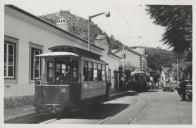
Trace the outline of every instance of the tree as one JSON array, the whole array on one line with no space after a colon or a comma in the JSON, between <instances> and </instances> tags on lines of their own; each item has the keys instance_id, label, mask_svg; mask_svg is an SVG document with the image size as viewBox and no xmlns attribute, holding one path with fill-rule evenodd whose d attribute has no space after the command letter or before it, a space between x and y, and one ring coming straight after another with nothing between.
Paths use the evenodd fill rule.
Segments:
<instances>
[{"instance_id":1,"label":"tree","mask_svg":"<svg viewBox=\"0 0 196 128\"><path fill-rule=\"evenodd\" d=\"M181 53L185 51L190 49L192 46L192 6L190 5L147 5L146 10L149 15L154 19L154 23L162 26L165 27L165 32L162 39L164 42L166 44L173 48L174 51L178 53Z\"/></svg>"}]
</instances>

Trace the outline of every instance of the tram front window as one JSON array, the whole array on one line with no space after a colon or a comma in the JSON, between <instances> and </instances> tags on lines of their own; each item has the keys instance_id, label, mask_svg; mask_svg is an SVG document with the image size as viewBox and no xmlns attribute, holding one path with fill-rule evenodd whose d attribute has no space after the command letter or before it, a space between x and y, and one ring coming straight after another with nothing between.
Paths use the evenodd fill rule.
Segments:
<instances>
[{"instance_id":1,"label":"tram front window","mask_svg":"<svg viewBox=\"0 0 196 128\"><path fill-rule=\"evenodd\" d=\"M61 84L66 83L71 81L71 67L69 63L56 62L55 67L55 81L57 84Z\"/></svg>"},{"instance_id":2,"label":"tram front window","mask_svg":"<svg viewBox=\"0 0 196 128\"><path fill-rule=\"evenodd\" d=\"M56 61L55 64L55 80L56 84L65 84L71 82L78 82L79 78L78 69L78 60L73 60L72 62L68 61Z\"/></svg>"}]
</instances>

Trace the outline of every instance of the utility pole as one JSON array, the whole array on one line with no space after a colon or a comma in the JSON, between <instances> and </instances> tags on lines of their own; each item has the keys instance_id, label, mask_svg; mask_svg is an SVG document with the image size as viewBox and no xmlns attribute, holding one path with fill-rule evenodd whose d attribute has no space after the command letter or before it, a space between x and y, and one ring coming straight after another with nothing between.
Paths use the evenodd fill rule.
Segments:
<instances>
[{"instance_id":1,"label":"utility pole","mask_svg":"<svg viewBox=\"0 0 196 128\"><path fill-rule=\"evenodd\" d=\"M125 54L124 47L124 43L123 46L123 91L125 86L124 83L125 79L124 77L125 75L124 76L125 71L124 68L125 68L124 64Z\"/></svg>"},{"instance_id":2,"label":"utility pole","mask_svg":"<svg viewBox=\"0 0 196 128\"><path fill-rule=\"evenodd\" d=\"M94 14L96 15L89 16L88 21L88 51L90 51L90 23L92 18L105 14L106 17L110 17L110 12L101 12L103 13Z\"/></svg>"},{"instance_id":3,"label":"utility pole","mask_svg":"<svg viewBox=\"0 0 196 128\"><path fill-rule=\"evenodd\" d=\"M91 19L89 17L88 24L88 51L90 51L90 25Z\"/></svg>"},{"instance_id":4,"label":"utility pole","mask_svg":"<svg viewBox=\"0 0 196 128\"><path fill-rule=\"evenodd\" d=\"M177 81L179 81L179 74L178 63L179 63L178 60L178 56L177 58Z\"/></svg>"},{"instance_id":5,"label":"utility pole","mask_svg":"<svg viewBox=\"0 0 196 128\"><path fill-rule=\"evenodd\" d=\"M124 62L125 56L124 47L124 43L123 46L123 73L124 71Z\"/></svg>"}]
</instances>

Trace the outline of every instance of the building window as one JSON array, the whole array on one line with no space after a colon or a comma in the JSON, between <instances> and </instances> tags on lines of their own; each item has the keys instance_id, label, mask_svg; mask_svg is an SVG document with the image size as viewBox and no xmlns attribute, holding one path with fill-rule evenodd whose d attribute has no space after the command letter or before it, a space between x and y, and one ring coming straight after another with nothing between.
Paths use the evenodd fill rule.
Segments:
<instances>
[{"instance_id":1,"label":"building window","mask_svg":"<svg viewBox=\"0 0 196 128\"><path fill-rule=\"evenodd\" d=\"M122 55L123 60L124 59L126 58L126 54L124 52Z\"/></svg>"},{"instance_id":2,"label":"building window","mask_svg":"<svg viewBox=\"0 0 196 128\"><path fill-rule=\"evenodd\" d=\"M8 42L5 42L4 45L4 78L15 78L15 74L16 62L16 58L15 60L16 56L16 45L12 43Z\"/></svg>"},{"instance_id":3,"label":"building window","mask_svg":"<svg viewBox=\"0 0 196 128\"><path fill-rule=\"evenodd\" d=\"M35 56L41 54L42 50L35 48L31 48L31 78L32 80L36 79L40 79L41 69L41 59L38 57Z\"/></svg>"}]
</instances>

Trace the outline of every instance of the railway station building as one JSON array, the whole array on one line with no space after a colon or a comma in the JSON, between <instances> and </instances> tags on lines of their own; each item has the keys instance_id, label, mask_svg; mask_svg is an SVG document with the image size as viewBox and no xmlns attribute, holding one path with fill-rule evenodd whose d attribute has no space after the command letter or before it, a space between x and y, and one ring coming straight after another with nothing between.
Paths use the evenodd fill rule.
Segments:
<instances>
[{"instance_id":1,"label":"railway station building","mask_svg":"<svg viewBox=\"0 0 196 128\"><path fill-rule=\"evenodd\" d=\"M64 29L52 24L17 7L12 5L7 5L3 7L5 11L4 16L4 107L7 108L12 107L29 104L32 104L34 99L34 93L35 79L40 78L40 74L42 65L41 60L37 59L35 56L41 53L45 53L50 52L49 48L61 45L72 46L77 47L81 49L87 50L88 42L85 40L66 31L66 27ZM104 49L92 43L90 46L91 51L95 53L100 55L104 50ZM63 19L59 20L59 26L62 22L66 22Z\"/></svg>"}]
</instances>

